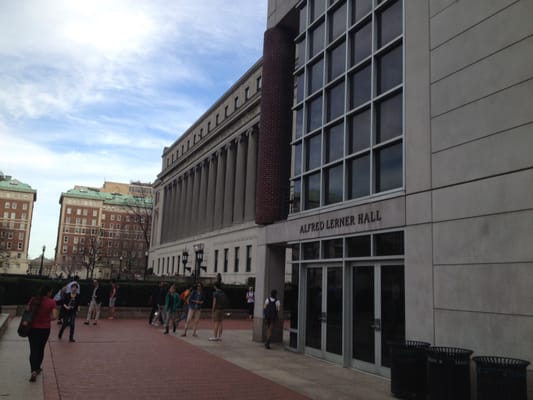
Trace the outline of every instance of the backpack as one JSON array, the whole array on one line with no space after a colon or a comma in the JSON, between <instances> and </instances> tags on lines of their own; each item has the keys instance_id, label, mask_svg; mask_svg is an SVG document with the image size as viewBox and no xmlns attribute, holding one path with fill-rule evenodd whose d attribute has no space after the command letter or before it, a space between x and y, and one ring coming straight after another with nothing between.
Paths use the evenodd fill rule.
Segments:
<instances>
[{"instance_id":1,"label":"backpack","mask_svg":"<svg viewBox=\"0 0 533 400\"><path fill-rule=\"evenodd\" d=\"M267 300L268 302L264 310L264 316L265 320L273 320L277 319L277 310L276 301L278 300L271 301L270 296Z\"/></svg>"},{"instance_id":2,"label":"backpack","mask_svg":"<svg viewBox=\"0 0 533 400\"><path fill-rule=\"evenodd\" d=\"M225 309L229 307L229 300L226 294L222 291L221 291L217 294L216 299L216 309Z\"/></svg>"},{"instance_id":3,"label":"backpack","mask_svg":"<svg viewBox=\"0 0 533 400\"><path fill-rule=\"evenodd\" d=\"M183 304L188 305L189 303L190 291L191 290L187 289L180 294L180 299L182 300Z\"/></svg>"}]
</instances>

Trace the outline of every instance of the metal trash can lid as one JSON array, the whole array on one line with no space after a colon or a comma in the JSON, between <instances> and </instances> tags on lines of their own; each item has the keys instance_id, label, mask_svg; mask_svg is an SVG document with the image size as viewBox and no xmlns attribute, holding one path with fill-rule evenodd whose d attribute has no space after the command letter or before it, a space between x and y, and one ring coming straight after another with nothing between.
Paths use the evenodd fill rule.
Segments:
<instances>
[{"instance_id":1,"label":"metal trash can lid","mask_svg":"<svg viewBox=\"0 0 533 400\"><path fill-rule=\"evenodd\" d=\"M440 356L453 358L458 357L469 357L473 352L472 350L460 348L450 347L434 346L429 347L425 350L436 358Z\"/></svg>"},{"instance_id":2,"label":"metal trash can lid","mask_svg":"<svg viewBox=\"0 0 533 400\"><path fill-rule=\"evenodd\" d=\"M398 340L396 341L390 341L388 342L389 346L394 347L415 348L425 348L430 347L430 343L420 341L410 340Z\"/></svg>"},{"instance_id":3,"label":"metal trash can lid","mask_svg":"<svg viewBox=\"0 0 533 400\"><path fill-rule=\"evenodd\" d=\"M478 365L482 367L504 367L510 369L517 369L526 368L530 363L529 361L518 359L505 357L495 356L477 356L472 358L476 363Z\"/></svg>"}]
</instances>

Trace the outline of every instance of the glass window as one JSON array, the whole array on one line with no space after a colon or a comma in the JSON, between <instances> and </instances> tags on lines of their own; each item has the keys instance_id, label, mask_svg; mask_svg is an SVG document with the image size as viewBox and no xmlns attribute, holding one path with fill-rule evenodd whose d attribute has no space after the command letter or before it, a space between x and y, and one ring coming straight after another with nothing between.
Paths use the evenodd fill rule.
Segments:
<instances>
[{"instance_id":1,"label":"glass window","mask_svg":"<svg viewBox=\"0 0 533 400\"><path fill-rule=\"evenodd\" d=\"M345 124L341 123L329 128L328 129L326 135L326 151L325 155L327 163L334 161L342 157L343 153L343 147L344 125Z\"/></svg>"},{"instance_id":2,"label":"glass window","mask_svg":"<svg viewBox=\"0 0 533 400\"><path fill-rule=\"evenodd\" d=\"M307 112L307 133L318 128L322 125L322 97L320 96L312 100L308 103Z\"/></svg>"},{"instance_id":3,"label":"glass window","mask_svg":"<svg viewBox=\"0 0 533 400\"><path fill-rule=\"evenodd\" d=\"M294 170L294 176L300 175L301 173L302 149L302 143L300 142L292 147L294 147L293 165L294 167L293 172Z\"/></svg>"},{"instance_id":4,"label":"glass window","mask_svg":"<svg viewBox=\"0 0 533 400\"><path fill-rule=\"evenodd\" d=\"M300 257L299 252L299 244L291 244L290 247L292 255L291 258L292 261L299 261Z\"/></svg>"},{"instance_id":5,"label":"glass window","mask_svg":"<svg viewBox=\"0 0 533 400\"><path fill-rule=\"evenodd\" d=\"M369 234L364 236L351 237L346 239L347 255L349 257L369 257L371 254L371 238Z\"/></svg>"},{"instance_id":6,"label":"glass window","mask_svg":"<svg viewBox=\"0 0 533 400\"><path fill-rule=\"evenodd\" d=\"M382 11L378 16L378 34L377 43L379 48L386 44L395 38L402 34L403 17L402 16L402 1L397 1Z\"/></svg>"},{"instance_id":7,"label":"glass window","mask_svg":"<svg viewBox=\"0 0 533 400\"><path fill-rule=\"evenodd\" d=\"M320 257L320 243L321 242L318 241L314 242L302 243L302 255L304 260L306 260L319 259Z\"/></svg>"},{"instance_id":8,"label":"glass window","mask_svg":"<svg viewBox=\"0 0 533 400\"><path fill-rule=\"evenodd\" d=\"M304 75L303 73L296 76L296 102L299 103L303 100L304 96Z\"/></svg>"},{"instance_id":9,"label":"glass window","mask_svg":"<svg viewBox=\"0 0 533 400\"><path fill-rule=\"evenodd\" d=\"M320 172L313 174L305 177L305 209L310 209L315 208L320 206Z\"/></svg>"},{"instance_id":10,"label":"glass window","mask_svg":"<svg viewBox=\"0 0 533 400\"><path fill-rule=\"evenodd\" d=\"M305 29L307 25L307 8L308 7L304 6L300 9L299 16L299 32L303 32Z\"/></svg>"},{"instance_id":11,"label":"glass window","mask_svg":"<svg viewBox=\"0 0 533 400\"><path fill-rule=\"evenodd\" d=\"M377 90L378 94L382 93L396 86L402 82L403 69L402 54L402 46L397 46L392 50L379 57L377 61L377 71L378 75L377 82Z\"/></svg>"},{"instance_id":12,"label":"glass window","mask_svg":"<svg viewBox=\"0 0 533 400\"><path fill-rule=\"evenodd\" d=\"M321 164L321 136L322 135L318 134L306 139L306 171L319 167Z\"/></svg>"},{"instance_id":13,"label":"glass window","mask_svg":"<svg viewBox=\"0 0 533 400\"><path fill-rule=\"evenodd\" d=\"M323 13L325 9L325 0L312 0L311 16L312 20L313 21Z\"/></svg>"},{"instance_id":14,"label":"glass window","mask_svg":"<svg viewBox=\"0 0 533 400\"><path fill-rule=\"evenodd\" d=\"M353 199L369 195L370 193L370 157L368 153L366 155L358 157L350 161L348 174L349 176L349 182L348 195L350 199Z\"/></svg>"},{"instance_id":15,"label":"glass window","mask_svg":"<svg viewBox=\"0 0 533 400\"><path fill-rule=\"evenodd\" d=\"M343 256L343 240L341 239L332 239L334 240L329 240L323 241L323 258L342 258Z\"/></svg>"},{"instance_id":16,"label":"glass window","mask_svg":"<svg viewBox=\"0 0 533 400\"><path fill-rule=\"evenodd\" d=\"M403 232L392 232L379 234L374 235L374 250L375 256L404 255L404 237Z\"/></svg>"},{"instance_id":17,"label":"glass window","mask_svg":"<svg viewBox=\"0 0 533 400\"><path fill-rule=\"evenodd\" d=\"M310 32L310 58L314 56L320 52L324 47L324 23L322 23L316 28Z\"/></svg>"},{"instance_id":18,"label":"glass window","mask_svg":"<svg viewBox=\"0 0 533 400\"><path fill-rule=\"evenodd\" d=\"M325 171L325 204L331 204L339 202L343 200L343 181L342 164L338 164L337 166L329 168Z\"/></svg>"},{"instance_id":19,"label":"glass window","mask_svg":"<svg viewBox=\"0 0 533 400\"><path fill-rule=\"evenodd\" d=\"M295 52L295 67L298 67L304 64L305 60L305 41L303 40L301 41L296 43Z\"/></svg>"},{"instance_id":20,"label":"glass window","mask_svg":"<svg viewBox=\"0 0 533 400\"><path fill-rule=\"evenodd\" d=\"M402 134L402 121L403 109L402 94L400 93L392 97L388 98L377 104L376 111L376 144L393 138Z\"/></svg>"},{"instance_id":21,"label":"glass window","mask_svg":"<svg viewBox=\"0 0 533 400\"><path fill-rule=\"evenodd\" d=\"M292 199L292 212L295 213L300 211L301 209L301 179L297 179L293 181L292 196L291 201Z\"/></svg>"},{"instance_id":22,"label":"glass window","mask_svg":"<svg viewBox=\"0 0 533 400\"><path fill-rule=\"evenodd\" d=\"M352 22L355 23L370 12L372 8L372 0L354 0L352 1L356 4L352 7L353 13L352 18Z\"/></svg>"},{"instance_id":23,"label":"glass window","mask_svg":"<svg viewBox=\"0 0 533 400\"><path fill-rule=\"evenodd\" d=\"M234 252L234 272L239 272L239 253L240 249L239 247L235 247Z\"/></svg>"},{"instance_id":24,"label":"glass window","mask_svg":"<svg viewBox=\"0 0 533 400\"><path fill-rule=\"evenodd\" d=\"M401 187L403 182L402 169L402 143L400 142L393 145L385 147L376 152L375 162L376 174L376 192L379 192Z\"/></svg>"},{"instance_id":25,"label":"glass window","mask_svg":"<svg viewBox=\"0 0 533 400\"><path fill-rule=\"evenodd\" d=\"M334 48L328 55L328 81L330 81L345 71L346 53L346 46L344 41Z\"/></svg>"},{"instance_id":26,"label":"glass window","mask_svg":"<svg viewBox=\"0 0 533 400\"><path fill-rule=\"evenodd\" d=\"M337 38L346 31L346 3L345 3L334 11L330 18L330 23L329 28L330 26L329 38L330 42Z\"/></svg>"},{"instance_id":27,"label":"glass window","mask_svg":"<svg viewBox=\"0 0 533 400\"><path fill-rule=\"evenodd\" d=\"M354 153L360 151L369 147L370 145L371 130L370 128L371 114L370 109L366 109L354 115L350 119L350 145L349 149L350 153Z\"/></svg>"},{"instance_id":28,"label":"glass window","mask_svg":"<svg viewBox=\"0 0 533 400\"><path fill-rule=\"evenodd\" d=\"M313 93L319 89L323 86L323 74L324 64L323 59L321 59L312 65L309 70L310 71L309 76L309 81L308 94Z\"/></svg>"},{"instance_id":29,"label":"glass window","mask_svg":"<svg viewBox=\"0 0 533 400\"><path fill-rule=\"evenodd\" d=\"M369 22L359 29L352 35L351 44L351 66L355 65L370 55L372 50L372 24Z\"/></svg>"},{"instance_id":30,"label":"glass window","mask_svg":"<svg viewBox=\"0 0 533 400\"><path fill-rule=\"evenodd\" d=\"M351 87L350 91L351 105L350 103L352 109L370 100L371 94L371 67L369 64L352 75L351 76Z\"/></svg>"},{"instance_id":31,"label":"glass window","mask_svg":"<svg viewBox=\"0 0 533 400\"><path fill-rule=\"evenodd\" d=\"M344 113L344 109L345 87L344 80L335 86L328 90L327 97L327 120L330 121L338 117Z\"/></svg>"},{"instance_id":32,"label":"glass window","mask_svg":"<svg viewBox=\"0 0 533 400\"><path fill-rule=\"evenodd\" d=\"M295 110L295 125L294 130L295 134L295 138L298 138L302 136L303 130L303 108L300 108Z\"/></svg>"}]
</instances>

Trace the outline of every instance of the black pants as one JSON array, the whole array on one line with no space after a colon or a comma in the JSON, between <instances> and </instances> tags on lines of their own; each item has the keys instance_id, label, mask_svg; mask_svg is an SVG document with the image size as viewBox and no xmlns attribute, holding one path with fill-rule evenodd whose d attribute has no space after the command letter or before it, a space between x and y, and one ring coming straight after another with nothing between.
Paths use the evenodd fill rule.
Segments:
<instances>
[{"instance_id":1,"label":"black pants","mask_svg":"<svg viewBox=\"0 0 533 400\"><path fill-rule=\"evenodd\" d=\"M63 333L68 325L70 329L69 334L70 339L74 338L75 325L76 313L66 313L63 319L63 323L59 332L59 337L61 337Z\"/></svg>"},{"instance_id":2,"label":"black pants","mask_svg":"<svg viewBox=\"0 0 533 400\"><path fill-rule=\"evenodd\" d=\"M50 328L32 328L29 333L28 337L30 348L30 354L29 358L31 370L31 372L37 371L41 366L44 356L44 352L45 346L50 334Z\"/></svg>"}]
</instances>

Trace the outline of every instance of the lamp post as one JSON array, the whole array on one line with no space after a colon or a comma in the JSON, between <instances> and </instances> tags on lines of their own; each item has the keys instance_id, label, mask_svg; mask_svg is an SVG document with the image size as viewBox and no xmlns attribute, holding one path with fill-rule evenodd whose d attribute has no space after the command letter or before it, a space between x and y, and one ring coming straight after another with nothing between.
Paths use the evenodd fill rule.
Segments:
<instances>
[{"instance_id":1,"label":"lamp post","mask_svg":"<svg viewBox=\"0 0 533 400\"><path fill-rule=\"evenodd\" d=\"M47 246L43 245L42 250L41 261L39 271L39 276L42 276L43 269L44 255L45 253L46 247Z\"/></svg>"},{"instance_id":2,"label":"lamp post","mask_svg":"<svg viewBox=\"0 0 533 400\"><path fill-rule=\"evenodd\" d=\"M149 253L147 249L145 252L145 261L144 276L144 280L146 280L147 271L148 269L148 257Z\"/></svg>"},{"instance_id":3,"label":"lamp post","mask_svg":"<svg viewBox=\"0 0 533 400\"><path fill-rule=\"evenodd\" d=\"M203 260L204 252L203 248L203 244L199 244L194 246L195 254L195 268L194 275L197 280L200 276L200 269L205 269L205 267L201 267L201 264Z\"/></svg>"},{"instance_id":4,"label":"lamp post","mask_svg":"<svg viewBox=\"0 0 533 400\"><path fill-rule=\"evenodd\" d=\"M186 267L186 265L188 261L188 252L185 248L182 253L182 262L184 266L184 276L186 271L190 271L191 269L190 267Z\"/></svg>"}]
</instances>

